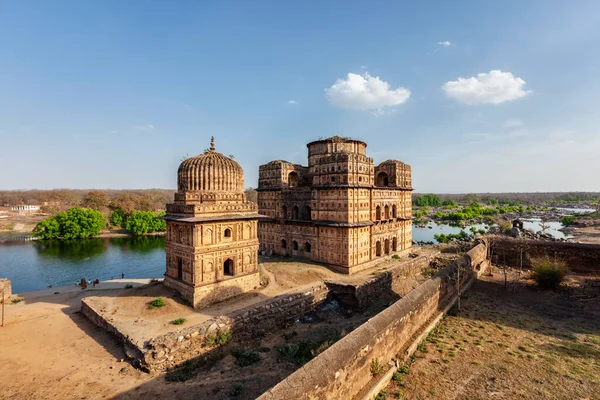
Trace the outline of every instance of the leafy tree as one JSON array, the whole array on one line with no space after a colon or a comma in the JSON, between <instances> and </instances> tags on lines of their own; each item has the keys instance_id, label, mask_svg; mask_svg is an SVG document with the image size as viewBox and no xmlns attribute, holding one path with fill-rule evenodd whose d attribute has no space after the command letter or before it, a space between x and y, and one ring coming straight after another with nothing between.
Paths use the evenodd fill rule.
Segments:
<instances>
[{"instance_id":1,"label":"leafy tree","mask_svg":"<svg viewBox=\"0 0 600 400\"><path fill-rule=\"evenodd\" d=\"M450 199L447 199L442 202L443 207L444 206L449 207L453 207L457 206L457 204L454 200Z\"/></svg>"},{"instance_id":2,"label":"leafy tree","mask_svg":"<svg viewBox=\"0 0 600 400\"><path fill-rule=\"evenodd\" d=\"M415 203L418 206L423 206L440 207L441 205L441 201L440 197L434 194L426 194L416 198Z\"/></svg>"},{"instance_id":3,"label":"leafy tree","mask_svg":"<svg viewBox=\"0 0 600 400\"><path fill-rule=\"evenodd\" d=\"M136 235L141 235L154 232L166 231L166 221L160 217L164 215L165 212L157 213L146 211L134 211L127 220L126 225L126 229L130 232Z\"/></svg>"},{"instance_id":4,"label":"leafy tree","mask_svg":"<svg viewBox=\"0 0 600 400\"><path fill-rule=\"evenodd\" d=\"M98 235L105 226L105 219L101 212L91 209L83 209L79 207L73 207L66 211L57 214L44 220L37 224L32 233L36 237L43 239L80 239Z\"/></svg>"},{"instance_id":5,"label":"leafy tree","mask_svg":"<svg viewBox=\"0 0 600 400\"><path fill-rule=\"evenodd\" d=\"M127 217L124 212L120 209L116 209L110 213L109 221L112 227L125 227Z\"/></svg>"}]
</instances>

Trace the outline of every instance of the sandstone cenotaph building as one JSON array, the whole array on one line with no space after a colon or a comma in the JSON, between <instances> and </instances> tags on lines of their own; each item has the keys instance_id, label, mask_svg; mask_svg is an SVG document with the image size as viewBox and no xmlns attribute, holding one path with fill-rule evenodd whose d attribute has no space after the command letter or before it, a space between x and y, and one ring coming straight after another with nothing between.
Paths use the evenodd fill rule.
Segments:
<instances>
[{"instance_id":1,"label":"sandstone cenotaph building","mask_svg":"<svg viewBox=\"0 0 600 400\"><path fill-rule=\"evenodd\" d=\"M354 273L371 265L370 261L412 247L412 198L411 166L396 160L388 160L375 167L373 159L366 155L367 143L338 136L329 138L308 143L308 166L302 166L279 160L270 162L259 167L258 203L260 212L269 218L259 221L259 237L262 251L269 253L302 257L328 264L342 273Z\"/></svg>"},{"instance_id":2,"label":"sandstone cenotaph building","mask_svg":"<svg viewBox=\"0 0 600 400\"><path fill-rule=\"evenodd\" d=\"M173 204L167 204L166 221L166 270L164 284L175 289L196 308L205 306L253 289L259 285L257 224L259 217L256 204L246 200L244 189L244 175L241 166L234 160L216 151L213 138L209 149L202 154L183 161L178 170L178 188Z\"/></svg>"}]
</instances>

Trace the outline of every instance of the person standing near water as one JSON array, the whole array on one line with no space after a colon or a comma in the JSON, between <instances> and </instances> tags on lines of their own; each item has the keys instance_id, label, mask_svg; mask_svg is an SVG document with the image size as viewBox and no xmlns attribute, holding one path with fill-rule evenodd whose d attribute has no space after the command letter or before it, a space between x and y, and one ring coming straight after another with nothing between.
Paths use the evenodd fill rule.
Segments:
<instances>
[{"instance_id":1,"label":"person standing near water","mask_svg":"<svg viewBox=\"0 0 600 400\"><path fill-rule=\"evenodd\" d=\"M124 279L125 274L124 273L120 274L122 275L122 279Z\"/></svg>"}]
</instances>

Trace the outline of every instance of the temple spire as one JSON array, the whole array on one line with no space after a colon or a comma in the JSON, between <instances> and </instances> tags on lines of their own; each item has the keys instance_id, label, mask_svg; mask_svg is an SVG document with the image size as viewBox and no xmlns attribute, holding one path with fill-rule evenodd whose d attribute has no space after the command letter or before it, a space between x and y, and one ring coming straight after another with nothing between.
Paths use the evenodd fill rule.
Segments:
<instances>
[{"instance_id":1,"label":"temple spire","mask_svg":"<svg viewBox=\"0 0 600 400\"><path fill-rule=\"evenodd\" d=\"M215 149L214 136L211 136L211 142L210 151L215 151Z\"/></svg>"}]
</instances>

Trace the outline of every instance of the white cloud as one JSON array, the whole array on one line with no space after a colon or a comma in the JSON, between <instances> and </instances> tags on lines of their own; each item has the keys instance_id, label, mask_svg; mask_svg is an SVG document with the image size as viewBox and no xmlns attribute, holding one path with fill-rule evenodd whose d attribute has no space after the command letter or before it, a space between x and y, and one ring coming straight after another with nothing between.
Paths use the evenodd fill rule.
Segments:
<instances>
[{"instance_id":1,"label":"white cloud","mask_svg":"<svg viewBox=\"0 0 600 400\"><path fill-rule=\"evenodd\" d=\"M368 72L363 75L348 73L347 79L338 79L335 84L325 90L325 96L330 103L335 106L341 108L360 110L366 111L371 110L375 110L377 114L383 113L383 107L392 107L400 105L406 101L410 96L410 91L402 87L395 89L390 89L389 83L383 81L378 77L372 77Z\"/></svg>"},{"instance_id":2,"label":"white cloud","mask_svg":"<svg viewBox=\"0 0 600 400\"><path fill-rule=\"evenodd\" d=\"M295 105L298 103L294 100L289 100L287 103L291 105Z\"/></svg>"},{"instance_id":3,"label":"white cloud","mask_svg":"<svg viewBox=\"0 0 600 400\"><path fill-rule=\"evenodd\" d=\"M436 44L446 47L450 47L452 44L451 42L446 40L447 41L441 41Z\"/></svg>"},{"instance_id":4,"label":"white cloud","mask_svg":"<svg viewBox=\"0 0 600 400\"><path fill-rule=\"evenodd\" d=\"M459 77L458 80L446 82L442 87L447 96L465 104L479 104L488 103L497 104L523 97L530 93L530 90L524 90L523 87L526 83L523 79L516 77L511 73L498 70L493 70L488 73L479 73L477 77L465 78Z\"/></svg>"},{"instance_id":5,"label":"white cloud","mask_svg":"<svg viewBox=\"0 0 600 400\"><path fill-rule=\"evenodd\" d=\"M503 125L504 128L513 128L521 126L524 124L522 120L515 118L511 118L507 120L506 120Z\"/></svg>"},{"instance_id":6,"label":"white cloud","mask_svg":"<svg viewBox=\"0 0 600 400\"><path fill-rule=\"evenodd\" d=\"M155 129L155 127L151 124L146 124L144 125L135 125L134 124L133 129L146 132L154 131Z\"/></svg>"}]
</instances>

